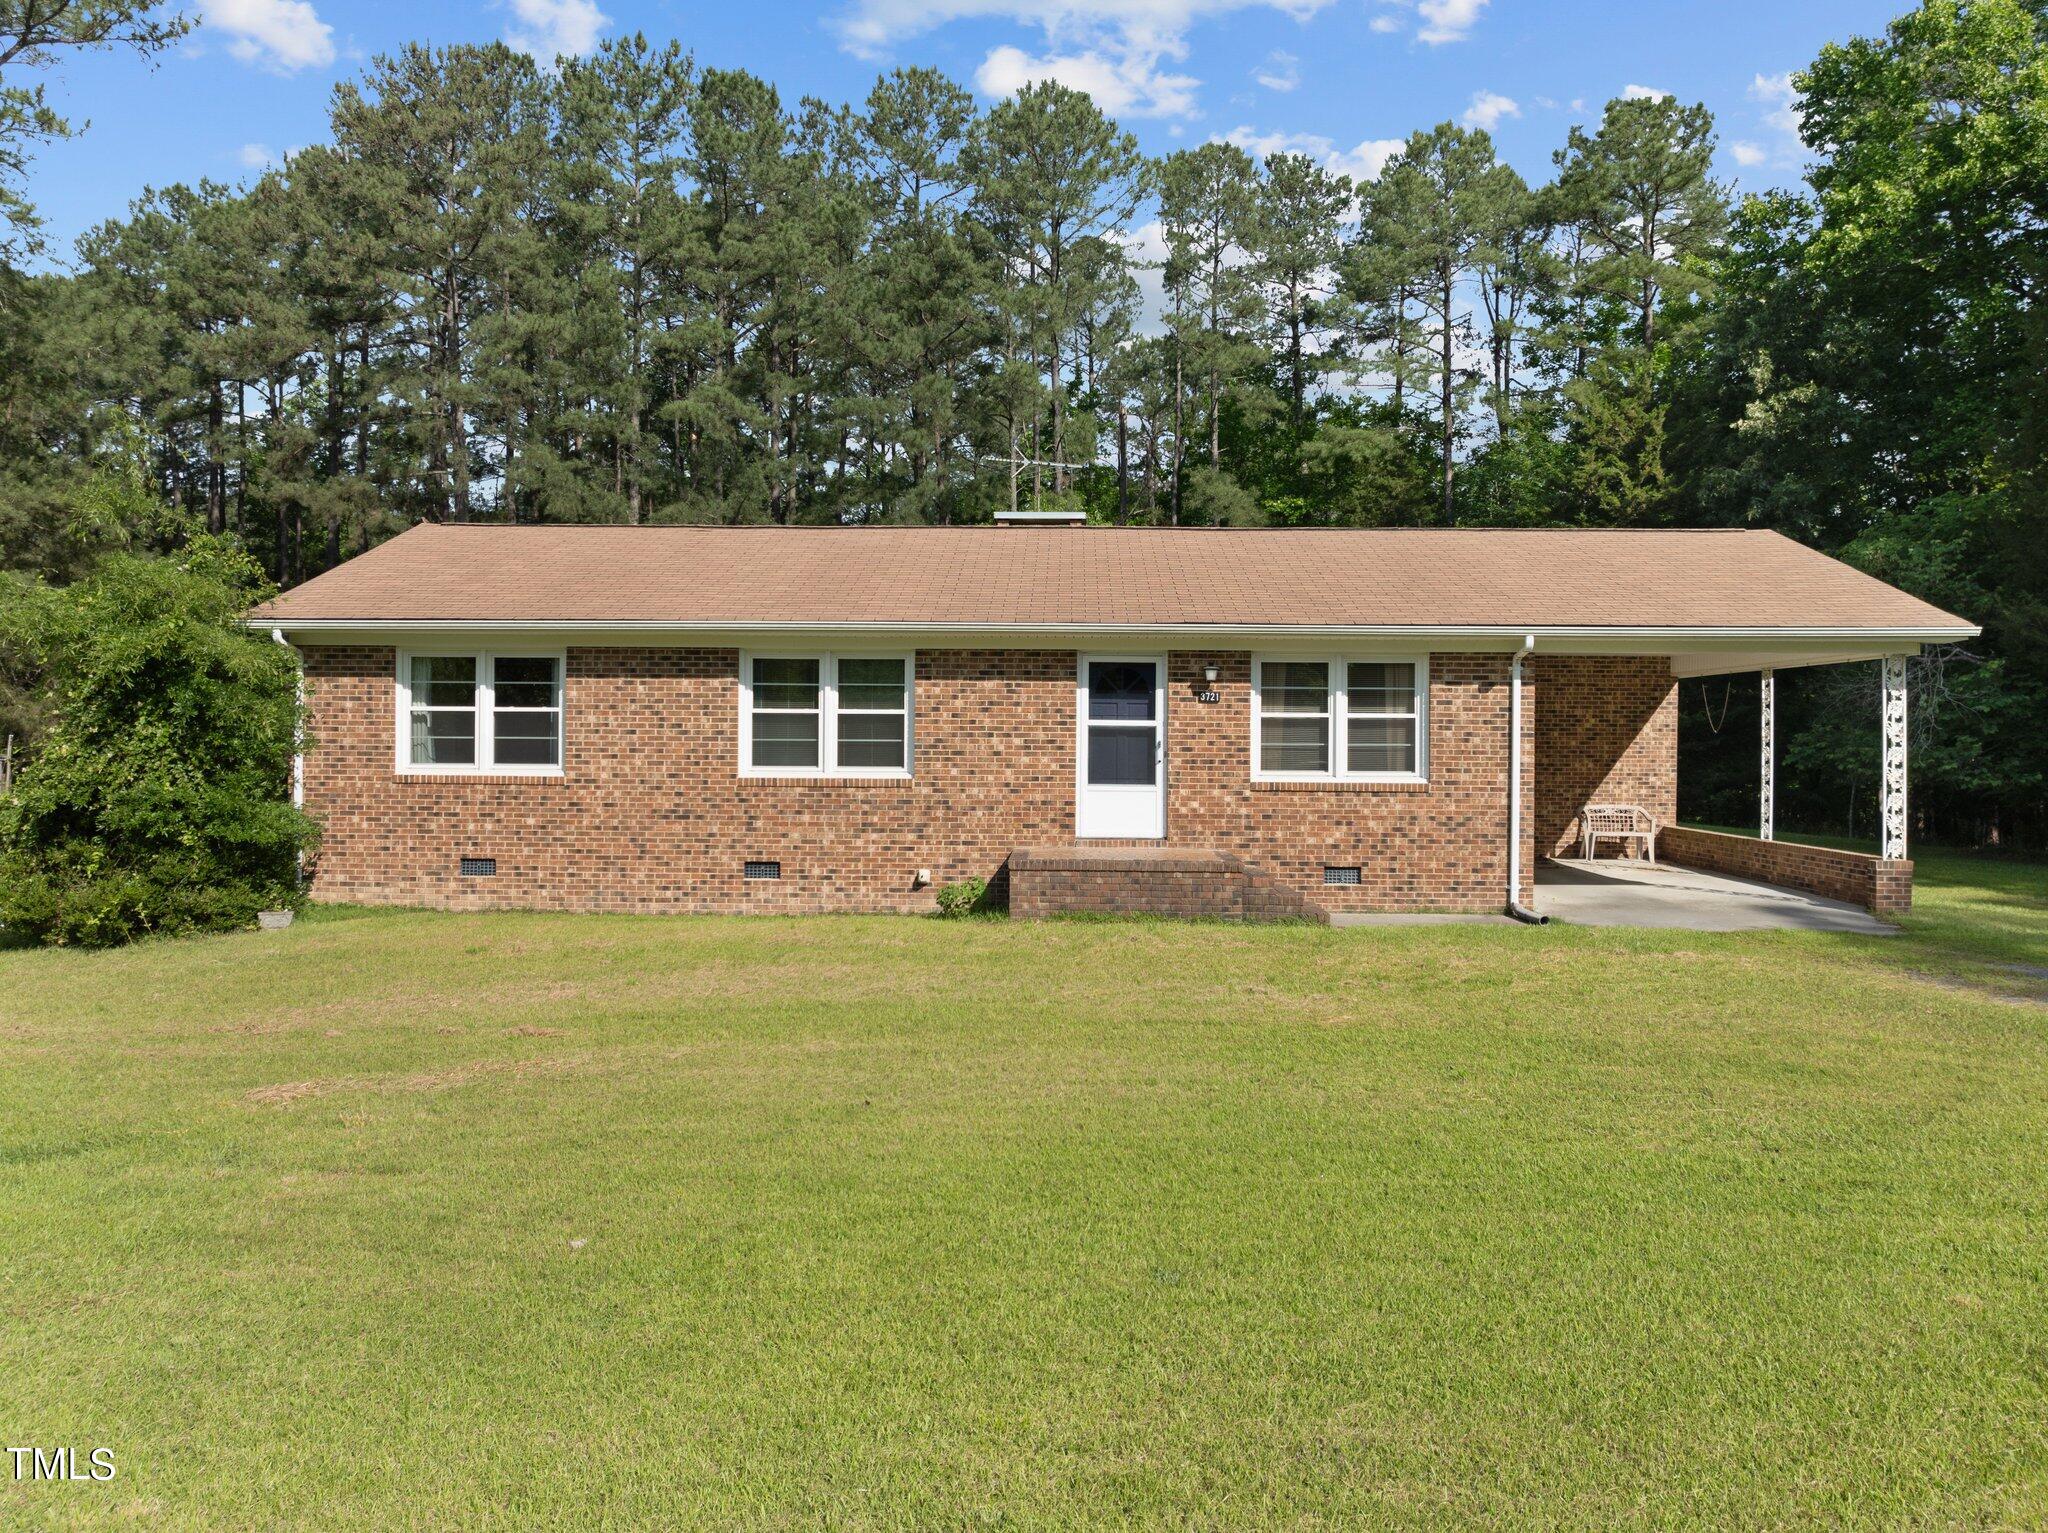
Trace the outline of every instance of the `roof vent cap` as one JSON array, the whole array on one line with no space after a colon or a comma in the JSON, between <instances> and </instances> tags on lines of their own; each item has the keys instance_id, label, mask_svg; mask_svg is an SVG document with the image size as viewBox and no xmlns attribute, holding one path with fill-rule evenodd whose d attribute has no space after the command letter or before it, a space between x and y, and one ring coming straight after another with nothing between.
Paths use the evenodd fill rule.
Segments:
<instances>
[{"instance_id":1,"label":"roof vent cap","mask_svg":"<svg viewBox=\"0 0 2048 1533\"><path fill-rule=\"evenodd\" d=\"M1063 511L1017 511L999 510L993 515L996 526L1084 526L1087 522L1086 512L1081 510Z\"/></svg>"}]
</instances>

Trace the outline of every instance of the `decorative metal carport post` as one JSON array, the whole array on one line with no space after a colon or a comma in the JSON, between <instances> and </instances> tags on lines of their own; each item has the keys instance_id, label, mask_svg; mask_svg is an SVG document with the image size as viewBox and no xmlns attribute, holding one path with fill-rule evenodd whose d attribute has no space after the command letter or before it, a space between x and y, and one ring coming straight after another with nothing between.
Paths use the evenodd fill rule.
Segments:
<instances>
[{"instance_id":1,"label":"decorative metal carport post","mask_svg":"<svg viewBox=\"0 0 2048 1533\"><path fill-rule=\"evenodd\" d=\"M1775 738L1775 678L1773 669L1766 667L1761 671L1760 735L1761 776L1760 781L1760 838L1768 842L1774 838Z\"/></svg>"},{"instance_id":2,"label":"decorative metal carport post","mask_svg":"<svg viewBox=\"0 0 2048 1533\"><path fill-rule=\"evenodd\" d=\"M1907 797L1908 775L1906 656L1889 654L1881 661L1882 755L1881 802L1882 856L1888 859L1904 859L1907 855Z\"/></svg>"}]
</instances>

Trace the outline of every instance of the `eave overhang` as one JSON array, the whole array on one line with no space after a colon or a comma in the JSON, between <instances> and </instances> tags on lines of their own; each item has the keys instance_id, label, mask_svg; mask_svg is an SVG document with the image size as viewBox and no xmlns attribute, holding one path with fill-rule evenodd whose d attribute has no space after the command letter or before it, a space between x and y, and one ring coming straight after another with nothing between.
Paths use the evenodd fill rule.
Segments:
<instances>
[{"instance_id":1,"label":"eave overhang","mask_svg":"<svg viewBox=\"0 0 2048 1533\"><path fill-rule=\"evenodd\" d=\"M1031 624L840 623L818 624L588 620L434 619L251 619L250 627L278 632L293 642L335 644L454 644L549 639L559 645L752 648L797 644L844 647L859 644L931 649L982 648L1317 649L1371 645L1403 650L1510 652L1533 642L1536 653L1669 656L1674 675L1689 676L1867 660L1976 637L1982 630L1970 625L1882 630L1834 627L1744 627L1473 625Z\"/></svg>"}]
</instances>

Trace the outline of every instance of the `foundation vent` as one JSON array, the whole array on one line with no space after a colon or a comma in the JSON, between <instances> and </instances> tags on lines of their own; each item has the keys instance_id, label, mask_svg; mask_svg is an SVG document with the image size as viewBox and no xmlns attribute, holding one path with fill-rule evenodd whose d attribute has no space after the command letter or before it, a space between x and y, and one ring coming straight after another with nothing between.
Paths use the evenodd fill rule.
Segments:
<instances>
[{"instance_id":1,"label":"foundation vent","mask_svg":"<svg viewBox=\"0 0 2048 1533\"><path fill-rule=\"evenodd\" d=\"M781 878L781 865L779 861L767 860L749 860L744 863L744 878L748 881L775 881Z\"/></svg>"},{"instance_id":2,"label":"foundation vent","mask_svg":"<svg viewBox=\"0 0 2048 1533\"><path fill-rule=\"evenodd\" d=\"M1326 866L1323 870L1323 883L1328 886L1359 886L1362 881L1362 869L1357 866Z\"/></svg>"},{"instance_id":3,"label":"foundation vent","mask_svg":"<svg viewBox=\"0 0 2048 1533\"><path fill-rule=\"evenodd\" d=\"M496 875L496 859L491 857L462 857L459 861L459 875L465 877L492 877Z\"/></svg>"}]
</instances>

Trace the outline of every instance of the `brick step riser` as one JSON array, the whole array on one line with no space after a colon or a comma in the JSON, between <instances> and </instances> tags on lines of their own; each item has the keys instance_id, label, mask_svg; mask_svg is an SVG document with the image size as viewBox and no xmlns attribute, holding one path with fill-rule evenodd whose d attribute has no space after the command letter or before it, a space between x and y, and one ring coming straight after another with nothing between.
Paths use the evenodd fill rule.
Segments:
<instances>
[{"instance_id":1,"label":"brick step riser","mask_svg":"<svg viewBox=\"0 0 2048 1533\"><path fill-rule=\"evenodd\" d=\"M1109 913L1250 921L1309 921L1328 925L1329 913L1301 893L1280 884L1270 872L1241 864L1167 870L1094 865L1084 868L1013 867L1011 874L1012 913L1025 919L1065 913Z\"/></svg>"}]
</instances>

